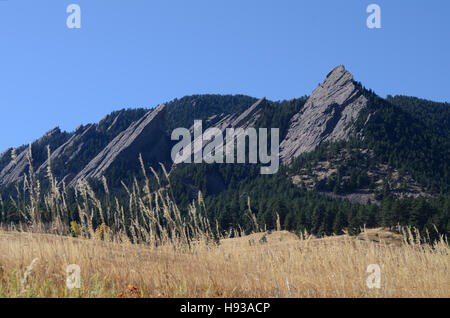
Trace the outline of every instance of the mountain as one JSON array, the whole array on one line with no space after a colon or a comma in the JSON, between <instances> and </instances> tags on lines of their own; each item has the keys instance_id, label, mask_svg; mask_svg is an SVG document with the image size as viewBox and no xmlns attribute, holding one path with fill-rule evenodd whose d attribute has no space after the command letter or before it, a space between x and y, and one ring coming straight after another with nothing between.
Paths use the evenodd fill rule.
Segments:
<instances>
[{"instance_id":1,"label":"mountain","mask_svg":"<svg viewBox=\"0 0 450 318\"><path fill-rule=\"evenodd\" d=\"M30 145L23 146L15 150L17 157L14 161L11 156L12 149L7 150L0 158L0 186L5 186L13 184L22 179L23 175L27 172L28 162L27 158L30 151L32 156L34 170L41 176L45 176L47 172L48 160L48 156L47 145L50 149L51 155L50 159L53 172L60 181L72 178L98 154L99 150L104 148L107 144L121 132L134 122L143 116L147 110L141 109L136 109L132 110L125 110L114 112L104 118L97 124L81 125L72 133L63 132L58 128L53 129L37 140Z\"/></svg>"},{"instance_id":2,"label":"mountain","mask_svg":"<svg viewBox=\"0 0 450 318\"><path fill-rule=\"evenodd\" d=\"M223 131L227 128L241 128L256 127L263 114L264 107L281 108L281 104L268 101L264 98L257 100L241 96L236 105L230 105L231 100L223 101L211 109L206 109L214 102L204 103L212 96L198 96L188 105L184 105L182 112L187 118L180 119L179 105L183 100L162 105L143 114L138 112L137 116L130 116L134 121L122 119L126 111L111 114L100 123L80 127L60 144L55 145L52 150L51 162L59 177L65 180L69 185L74 186L78 180L93 178L98 179L107 174L107 170L121 161L130 160L129 165L135 164L139 153L146 153L156 149L155 154L160 155L153 158L145 158L147 163L155 164L161 161L170 166L170 139L167 135L177 125L191 129L195 119L204 120L204 129L214 126ZM347 140L351 134L352 124L368 102L354 84L352 75L342 66L338 66L330 72L324 82L314 91L301 110L288 119L287 134L281 142L280 154L282 162L290 162L304 152L310 152L325 141ZM28 150L24 149L19 156L16 168L11 171L11 165L2 171L1 184L9 184L18 180L25 170L26 164L26 154ZM38 173L45 173L49 161L43 161L36 168ZM226 99L231 97L214 96L215 99ZM93 149L93 140L97 140L97 146ZM278 127L269 122L269 127ZM186 110L192 112L186 115ZM115 127L120 122L120 128ZM42 144L41 139L37 143Z\"/></svg>"},{"instance_id":3,"label":"mountain","mask_svg":"<svg viewBox=\"0 0 450 318\"><path fill-rule=\"evenodd\" d=\"M352 74L341 65L331 70L324 80L309 96L278 102L241 95L195 95L173 100L152 109L130 109L114 112L98 123L81 126L71 133L55 128L30 145L4 151L0 155L0 185L4 198L14 193L14 186L28 171L30 161L45 188L49 161L55 178L70 188L76 187L79 181L86 180L96 186L104 176L115 192L122 192L121 180L127 183L140 178L139 156L146 167L151 166L158 172L161 162L169 170L175 194L181 206L185 206L194 199L198 191L202 191L211 210L211 218L219 221L221 227L246 224L247 196L255 202L255 213L261 222L274 225L276 211L285 227L298 230L306 228L329 234L338 218L343 218L342 224L366 224L380 225L381 220L388 223L398 219L408 223L410 219L379 217L386 204L404 204L403 208L412 210L420 199L430 202L429 215L420 222L422 227L431 220L445 228L449 225L446 199L437 202L439 196L448 196L450 189L450 108L448 103L438 103L412 97L400 96L382 98L355 81ZM194 131L194 120L202 120L203 130L214 127L223 133L229 128L280 128L280 160L282 165L277 175L260 176L260 165L244 164L173 164L171 157L172 148L176 142L171 139L172 130L181 127ZM212 140L202 140L202 150L210 144Z\"/></svg>"},{"instance_id":4,"label":"mountain","mask_svg":"<svg viewBox=\"0 0 450 318\"><path fill-rule=\"evenodd\" d=\"M7 154L11 155L6 162L2 157L3 165L2 169L0 172L0 186L10 184L20 180L27 171L27 168L29 164L29 160L32 160L33 166L39 166L45 159L47 155L46 147L49 146L56 148L58 147L68 139L69 135L58 128L54 128L43 135L43 136L27 147L21 147L19 151L13 150L17 155L14 159L12 155L14 153L11 149L5 152L4 153L3 158ZM32 157L28 155L31 153Z\"/></svg>"},{"instance_id":5,"label":"mountain","mask_svg":"<svg viewBox=\"0 0 450 318\"><path fill-rule=\"evenodd\" d=\"M167 149L169 141L164 135L164 119L165 105L159 105L156 109L148 111L143 117L134 122L126 129L118 134L113 140L108 143L104 149L83 168L68 185L75 186L78 180L87 180L91 178L98 179L105 175L109 167L114 164L117 165L120 160L128 161L128 158L137 158L140 153L144 152L152 157L152 163L164 162L168 162L168 157L164 156L164 152L159 151L156 149ZM151 149L150 153L145 149Z\"/></svg>"},{"instance_id":6,"label":"mountain","mask_svg":"<svg viewBox=\"0 0 450 318\"><path fill-rule=\"evenodd\" d=\"M449 148L445 148L449 139L449 104L441 104L409 97L399 96L382 99L355 82L352 75L342 65L333 69L307 99L276 102L239 95L234 96L204 95L190 96L161 105L154 109L121 110L106 116L101 122L78 127L74 133L61 132L57 127L29 146L24 146L16 150L16 158L12 161L12 149L5 151L0 155L0 186L6 186L16 183L27 172L28 154L31 150L34 170L41 176L45 176L48 164L46 147L50 147L52 169L57 178L74 187L79 180L97 179L122 169L119 173L113 173L114 177L128 178L139 171L137 159L141 153L146 165L158 166L159 161L172 168L170 153L174 142L170 140L170 132L177 127L186 127L192 131L194 120L203 120L203 130L215 126L225 133L225 128L274 127L281 129L280 158L282 163L290 165L302 154L314 152L320 145L342 141L347 141L356 136L366 144L357 147L372 151L370 160L376 160L373 156L380 156L379 161L394 169L402 168L398 162L393 162L392 156L409 150L404 137L412 132L415 138L424 132L439 142L423 140L414 142L426 147L432 145L431 151L422 150L417 159L408 154L396 159L401 164L410 163L412 168L407 179L417 187L414 174L425 189L437 191L448 186L448 164ZM400 131L401 127L390 127L399 123L408 126L405 131ZM416 162L420 160L432 163L423 167ZM308 189L315 189L318 182L309 183ZM438 177L434 173L436 165L440 168ZM304 175L300 179L307 181L309 177ZM433 158L426 158L433 151L438 153L432 154ZM329 166L328 173L337 167ZM209 142L202 141L203 149ZM323 173L328 178L333 174ZM417 177L417 169L422 175ZM300 184L298 176L295 183Z\"/></svg>"},{"instance_id":7,"label":"mountain","mask_svg":"<svg viewBox=\"0 0 450 318\"><path fill-rule=\"evenodd\" d=\"M281 159L285 162L290 162L304 152L309 152L314 150L318 146L326 141L348 140L352 132L352 125L359 115L362 109L366 108L368 102L360 90L355 86L352 75L341 65L332 70L327 76L323 83L315 89L303 108L300 112L293 116L290 123L288 134L281 144Z\"/></svg>"}]
</instances>

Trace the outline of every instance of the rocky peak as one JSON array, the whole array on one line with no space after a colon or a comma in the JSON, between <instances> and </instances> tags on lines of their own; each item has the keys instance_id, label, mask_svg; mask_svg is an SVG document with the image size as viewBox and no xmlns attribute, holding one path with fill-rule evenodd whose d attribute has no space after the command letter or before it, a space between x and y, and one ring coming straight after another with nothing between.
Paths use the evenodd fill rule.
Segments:
<instances>
[{"instance_id":1,"label":"rocky peak","mask_svg":"<svg viewBox=\"0 0 450 318\"><path fill-rule=\"evenodd\" d=\"M147 148L153 149L151 156L160 159L162 159L161 153L164 153L164 150L160 148L163 139L162 134L165 118L165 103L156 108L147 112L142 118L131 124L129 128L120 133L93 159L75 177L69 184L71 186L76 186L79 180L86 180L90 178L97 179L101 178L109 168L121 158L126 157L136 166L139 154Z\"/></svg>"},{"instance_id":2,"label":"rocky peak","mask_svg":"<svg viewBox=\"0 0 450 318\"><path fill-rule=\"evenodd\" d=\"M361 110L367 106L367 100L354 83L352 74L347 71L344 66L340 65L332 70L327 76L325 80L315 89L301 111L295 115L291 120L287 135L280 146L280 152L281 160L286 163L297 157L303 153L312 151L318 146L325 141L329 141L346 140L352 134L352 124L357 118Z\"/></svg>"},{"instance_id":3,"label":"rocky peak","mask_svg":"<svg viewBox=\"0 0 450 318\"><path fill-rule=\"evenodd\" d=\"M31 155L31 159L33 162L33 151L38 148L42 149L52 142L57 141L61 133L60 127L58 127L52 129L47 132L41 137L17 154L16 160L10 160L8 164L0 171L0 186L10 184L19 181L27 171L28 166L29 162L29 155ZM10 151L8 154L11 155Z\"/></svg>"},{"instance_id":4,"label":"rocky peak","mask_svg":"<svg viewBox=\"0 0 450 318\"><path fill-rule=\"evenodd\" d=\"M61 131L59 127L56 127L46 132L42 137L37 140L37 142L39 142L45 139L46 138L51 137L53 136L61 133Z\"/></svg>"},{"instance_id":5,"label":"rocky peak","mask_svg":"<svg viewBox=\"0 0 450 318\"><path fill-rule=\"evenodd\" d=\"M54 162L59 159L64 157L69 159L64 160L66 165L72 160L76 160L76 157L81 150L82 147L87 138L90 138L89 132L93 129L94 125L90 124L84 126L79 126L74 133L68 140L55 150L51 154L50 161ZM43 172L47 169L49 161L47 160L42 163L42 165L35 171L39 174Z\"/></svg>"},{"instance_id":6,"label":"rocky peak","mask_svg":"<svg viewBox=\"0 0 450 318\"><path fill-rule=\"evenodd\" d=\"M255 124L260 117L263 105L266 101L266 97L262 97L249 107L241 113L231 114L225 116L215 123L214 127L219 129L222 133L225 133L227 128L240 128L247 129L255 126ZM178 158L179 162L184 162L188 158L193 156L195 150L194 144L199 142L202 146L200 150L202 154L204 149L210 142L211 144L214 133L206 129L202 134L202 136L192 141L186 148L192 151L188 151L182 155ZM234 133L237 137L244 132L242 131L238 131ZM195 126L191 126L190 131L193 132ZM223 150L219 146L218 151ZM177 166L175 162L173 166ZM204 129L207 127L201 127Z\"/></svg>"}]
</instances>

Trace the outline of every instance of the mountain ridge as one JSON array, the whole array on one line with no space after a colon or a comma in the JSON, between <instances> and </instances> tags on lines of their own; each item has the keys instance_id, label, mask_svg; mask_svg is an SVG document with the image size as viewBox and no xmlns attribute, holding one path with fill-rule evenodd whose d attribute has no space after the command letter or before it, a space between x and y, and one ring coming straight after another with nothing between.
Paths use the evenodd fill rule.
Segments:
<instances>
[{"instance_id":1,"label":"mountain ridge","mask_svg":"<svg viewBox=\"0 0 450 318\"><path fill-rule=\"evenodd\" d=\"M311 95L279 102L242 95L194 95L176 99L152 109L129 109L111 113L97 123L81 126L71 133L53 129L30 145L4 151L0 156L0 222L16 222L23 210L16 204L30 193L30 182L38 185L39 191L31 194L46 198L46 191L54 191L54 179L49 180L49 171L62 189L71 221L80 222L77 199L87 180L97 203L103 202L110 217L115 215L111 202L122 204L126 211L117 211L128 221L133 208L127 195L146 181L141 169L152 167L156 177L145 185L153 189L170 186L173 197L183 214L203 197L208 210L208 220L222 231L241 227L248 232L253 228L255 219L258 224L269 229L283 228L301 233L305 230L318 236L358 232L361 227L395 226L399 224L417 227L423 234L433 232L435 225L440 233L450 233L450 110L448 104L401 96L382 98L355 80L352 74L341 65L331 70ZM278 172L272 175L260 175L262 164L191 164L185 163L173 164L171 154L175 141L171 140L172 131L180 126L192 132L195 120L202 120L204 130L216 126L222 133L228 128L279 128L281 163ZM105 215L97 215L93 222L99 227ZM163 163L170 177L168 182L159 163ZM210 143L206 140L203 147Z\"/></svg>"},{"instance_id":2,"label":"mountain ridge","mask_svg":"<svg viewBox=\"0 0 450 318\"><path fill-rule=\"evenodd\" d=\"M42 145L47 139L51 154L50 161L58 179L73 187L79 180L98 179L108 175L108 171L119 165L123 168L137 165L137 157L144 152L144 164L157 166L160 160L171 167L169 155L172 142L169 137L170 131L180 125L192 129L193 119L202 119L206 128L216 126L223 130L228 127L244 128L256 126L263 122L268 126L281 125L285 126L285 136L281 136L280 145L280 158L282 163L289 165L300 155L313 151L323 144L329 142L348 141L352 138L365 138L364 133L365 128L378 120L380 109L372 108L373 99L343 66L339 65L331 70L309 97L294 107L295 100L280 102L272 102L264 98L258 99L242 95L193 95L177 99L152 109L126 110L111 113L98 123L79 127L72 133L64 133L57 129L53 129L32 144L32 153L33 159L38 148L39 158L32 163L38 174L44 176L49 162L45 156L47 152ZM14 161L6 158L12 154L10 150L4 151L0 157L0 186L8 186L20 180L21 176L26 172L28 148L22 150ZM157 125L159 137L152 138L152 133L140 136L148 125ZM274 111L284 111L288 115L282 122L274 123ZM139 146L128 153L122 151L129 149L134 140L142 140ZM163 115L145 120L159 109L163 109ZM400 103L403 99L397 98L395 102ZM357 122L367 115L361 124ZM441 129L446 129L445 121ZM137 169L127 169L133 172Z\"/></svg>"}]
</instances>

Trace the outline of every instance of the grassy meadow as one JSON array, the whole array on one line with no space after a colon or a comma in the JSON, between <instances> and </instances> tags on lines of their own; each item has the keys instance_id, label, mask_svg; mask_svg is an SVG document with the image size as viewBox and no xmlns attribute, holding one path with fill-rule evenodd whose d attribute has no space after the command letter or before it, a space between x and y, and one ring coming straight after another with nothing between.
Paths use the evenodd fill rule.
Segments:
<instances>
[{"instance_id":1,"label":"grassy meadow","mask_svg":"<svg viewBox=\"0 0 450 318\"><path fill-rule=\"evenodd\" d=\"M341 236L318 239L307 237L302 239L288 232L258 233L238 238L224 239L218 246L200 242L185 250L169 245L154 247L142 244L105 242L101 240L73 238L55 235L0 231L0 297L450 297L449 248L447 242L438 242L433 246L402 242L401 236L379 229L365 231L357 237ZM66 285L67 274L65 268L70 264L78 264L81 269L81 289L68 289ZM369 274L365 271L370 264L378 264L381 269L381 288L370 289L365 285Z\"/></svg>"}]
</instances>

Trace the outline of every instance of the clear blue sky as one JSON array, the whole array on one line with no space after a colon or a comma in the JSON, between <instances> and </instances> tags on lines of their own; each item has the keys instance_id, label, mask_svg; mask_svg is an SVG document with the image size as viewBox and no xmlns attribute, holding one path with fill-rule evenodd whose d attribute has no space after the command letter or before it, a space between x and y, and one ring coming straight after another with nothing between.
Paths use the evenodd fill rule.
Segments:
<instances>
[{"instance_id":1,"label":"clear blue sky","mask_svg":"<svg viewBox=\"0 0 450 318\"><path fill-rule=\"evenodd\" d=\"M208 93L235 94L241 93L257 97L265 96L273 100L289 99L311 93L332 67L343 64L354 74L355 78L382 96L400 94L411 95L439 101L450 101L450 0L419 1L415 0L341 0L119 0L0 0L0 150L30 142L55 126L70 131L82 123L96 122L112 111L126 107L153 107L160 103L187 95ZM366 27L366 7L373 2L379 4L382 10L382 29L371 30ZM82 28L77 31L66 27L66 7L72 3L80 5L82 12Z\"/></svg>"}]
</instances>

